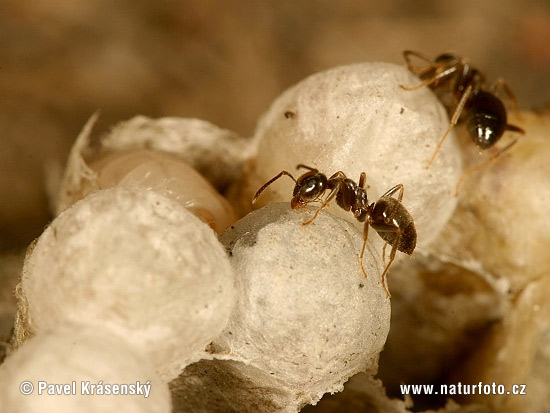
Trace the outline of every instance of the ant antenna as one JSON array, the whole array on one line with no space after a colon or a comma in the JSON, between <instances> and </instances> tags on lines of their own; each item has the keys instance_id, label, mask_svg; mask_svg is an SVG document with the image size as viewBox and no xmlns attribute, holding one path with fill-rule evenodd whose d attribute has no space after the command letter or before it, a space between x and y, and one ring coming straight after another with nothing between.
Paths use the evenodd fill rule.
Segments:
<instances>
[{"instance_id":1,"label":"ant antenna","mask_svg":"<svg viewBox=\"0 0 550 413\"><path fill-rule=\"evenodd\" d=\"M280 178L284 175L286 175L290 177L295 183L297 182L295 178L288 171L284 170L278 174L267 182L260 188L258 190L254 196L252 200L252 204L255 204L260 195L267 187Z\"/></svg>"}]
</instances>

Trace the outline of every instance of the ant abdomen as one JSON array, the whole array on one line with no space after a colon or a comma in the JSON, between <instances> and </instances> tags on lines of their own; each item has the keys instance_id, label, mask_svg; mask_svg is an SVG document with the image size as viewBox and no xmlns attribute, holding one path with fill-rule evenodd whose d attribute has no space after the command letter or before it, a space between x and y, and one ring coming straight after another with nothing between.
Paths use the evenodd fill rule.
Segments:
<instances>
[{"instance_id":1,"label":"ant abdomen","mask_svg":"<svg viewBox=\"0 0 550 413\"><path fill-rule=\"evenodd\" d=\"M469 134L473 142L482 149L486 149L494 145L505 132L507 124L507 115L505 107L501 100L491 93L483 91L480 91L471 98L468 107L468 113L466 125Z\"/></svg>"},{"instance_id":2,"label":"ant abdomen","mask_svg":"<svg viewBox=\"0 0 550 413\"><path fill-rule=\"evenodd\" d=\"M400 231L399 240L396 249L411 256L416 246L417 234L413 218L401 202L392 197L384 196L377 201L375 205L371 216L373 221L371 225L377 232L381 238L390 245L393 245L398 235L396 231L387 231L387 225L396 225ZM386 223L382 227L380 223Z\"/></svg>"}]
</instances>

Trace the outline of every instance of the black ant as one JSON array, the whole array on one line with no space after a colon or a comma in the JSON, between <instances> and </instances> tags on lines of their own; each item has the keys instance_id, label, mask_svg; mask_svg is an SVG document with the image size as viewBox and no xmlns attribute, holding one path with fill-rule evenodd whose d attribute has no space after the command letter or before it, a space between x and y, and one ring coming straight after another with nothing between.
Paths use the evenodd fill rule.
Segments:
<instances>
[{"instance_id":1,"label":"black ant","mask_svg":"<svg viewBox=\"0 0 550 413\"><path fill-rule=\"evenodd\" d=\"M499 86L517 108L517 100L506 83L500 78L489 88L484 75L477 69L471 66L467 60L451 53L444 53L438 56L433 60L418 52L407 50L402 53L409 69L423 81L418 85L413 87L399 86L406 90L416 90L422 87L428 86L436 93L443 104L452 115L448 129L438 143L434 152L426 166L429 169L442 145L450 132L459 121L465 120L467 130L473 142L482 150L494 146L506 130L524 135L524 130L516 126L507 123L507 112L502 100L495 96ZM456 189L457 195L460 185L466 176L485 166L516 143L517 139L512 142L494 154L484 162L464 172L457 184ZM413 56L429 63L422 69L413 64L411 57Z\"/></svg>"},{"instance_id":2,"label":"black ant","mask_svg":"<svg viewBox=\"0 0 550 413\"><path fill-rule=\"evenodd\" d=\"M255 203L262 192L275 181L284 175L289 176L295 183L291 205L292 209L297 210L312 202L320 200L327 190L330 191L312 218L302 224L307 226L316 219L321 210L329 205L330 201L336 198L337 205L346 211L351 211L356 219L361 222L365 222L363 233L363 243L360 255L360 264L363 275L367 277L363 264L363 258L370 225L385 242L383 255L385 259L385 249L388 244L392 246L388 263L381 276L383 286L389 298L391 296L385 282L385 278L398 250L411 256L416 246L416 231L412 217L401 202L403 197L404 189L402 184L396 185L385 193L378 201L368 204L367 192L365 188L366 173L361 173L358 185L341 171L336 172L329 178L314 168L299 163L296 169L303 168L309 170L296 179L286 170L282 171L263 185L255 194L251 203ZM397 199L391 197L398 192Z\"/></svg>"}]
</instances>

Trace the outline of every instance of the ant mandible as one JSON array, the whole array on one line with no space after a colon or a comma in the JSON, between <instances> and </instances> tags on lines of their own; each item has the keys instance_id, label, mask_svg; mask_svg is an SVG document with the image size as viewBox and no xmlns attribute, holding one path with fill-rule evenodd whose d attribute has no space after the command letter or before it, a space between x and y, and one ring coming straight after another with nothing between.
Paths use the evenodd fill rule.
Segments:
<instances>
[{"instance_id":1,"label":"ant mandible","mask_svg":"<svg viewBox=\"0 0 550 413\"><path fill-rule=\"evenodd\" d=\"M299 163L297 169L301 168L309 170L296 179L285 169L263 185L255 194L252 203L256 202L261 193L270 185L284 175L289 176L295 183L291 205L292 209L297 210L312 202L320 200L326 191L330 191L311 219L302 224L307 226L316 219L321 210L329 205L330 201L336 198L337 205L346 211L351 211L356 219L360 222L365 222L363 233L363 243L360 255L360 266L365 279L367 275L363 265L363 260L368 234L369 226L373 228L385 242L383 253L384 258L386 245L391 244L391 250L389 260L381 276L382 284L387 296L392 297L385 283L386 275L394 259L397 250L412 256L416 243L416 231L413 219L401 202L403 197L404 189L403 184L398 184L386 192L378 201L368 204L367 192L365 188L366 173L362 172L358 184L349 178L341 171L336 172L329 178L314 168ZM398 194L396 199L391 196Z\"/></svg>"},{"instance_id":2,"label":"ant mandible","mask_svg":"<svg viewBox=\"0 0 550 413\"><path fill-rule=\"evenodd\" d=\"M404 90L415 90L428 86L437 94L443 104L452 115L449 126L438 144L426 166L429 169L447 136L458 122L464 120L469 134L473 142L482 150L493 147L506 130L524 135L524 130L516 126L507 123L507 112L502 100L496 96L498 88L502 89L510 101L517 107L517 100L506 83L500 78L489 88L486 83L485 76L477 69L471 66L467 60L451 53L444 53L438 56L433 60L418 52L407 50L403 53L408 69L422 80L420 84L412 87L400 86ZM516 143L518 139L514 139L511 143L499 150L485 161L464 172L457 184L455 193L458 193L461 184L466 177L477 170L481 169ZM413 63L412 56L428 62L426 66L420 68Z\"/></svg>"}]
</instances>

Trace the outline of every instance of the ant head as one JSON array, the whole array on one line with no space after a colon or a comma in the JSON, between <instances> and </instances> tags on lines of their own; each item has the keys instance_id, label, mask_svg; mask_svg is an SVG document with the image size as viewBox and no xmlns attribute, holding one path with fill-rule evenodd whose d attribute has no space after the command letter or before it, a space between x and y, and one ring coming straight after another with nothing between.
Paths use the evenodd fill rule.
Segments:
<instances>
[{"instance_id":1,"label":"ant head","mask_svg":"<svg viewBox=\"0 0 550 413\"><path fill-rule=\"evenodd\" d=\"M293 197L291 201L291 207L294 209L298 209L319 198L324 193L327 188L327 179L325 175L315 170L311 170L313 171L307 172L298 178L293 193Z\"/></svg>"}]
</instances>

